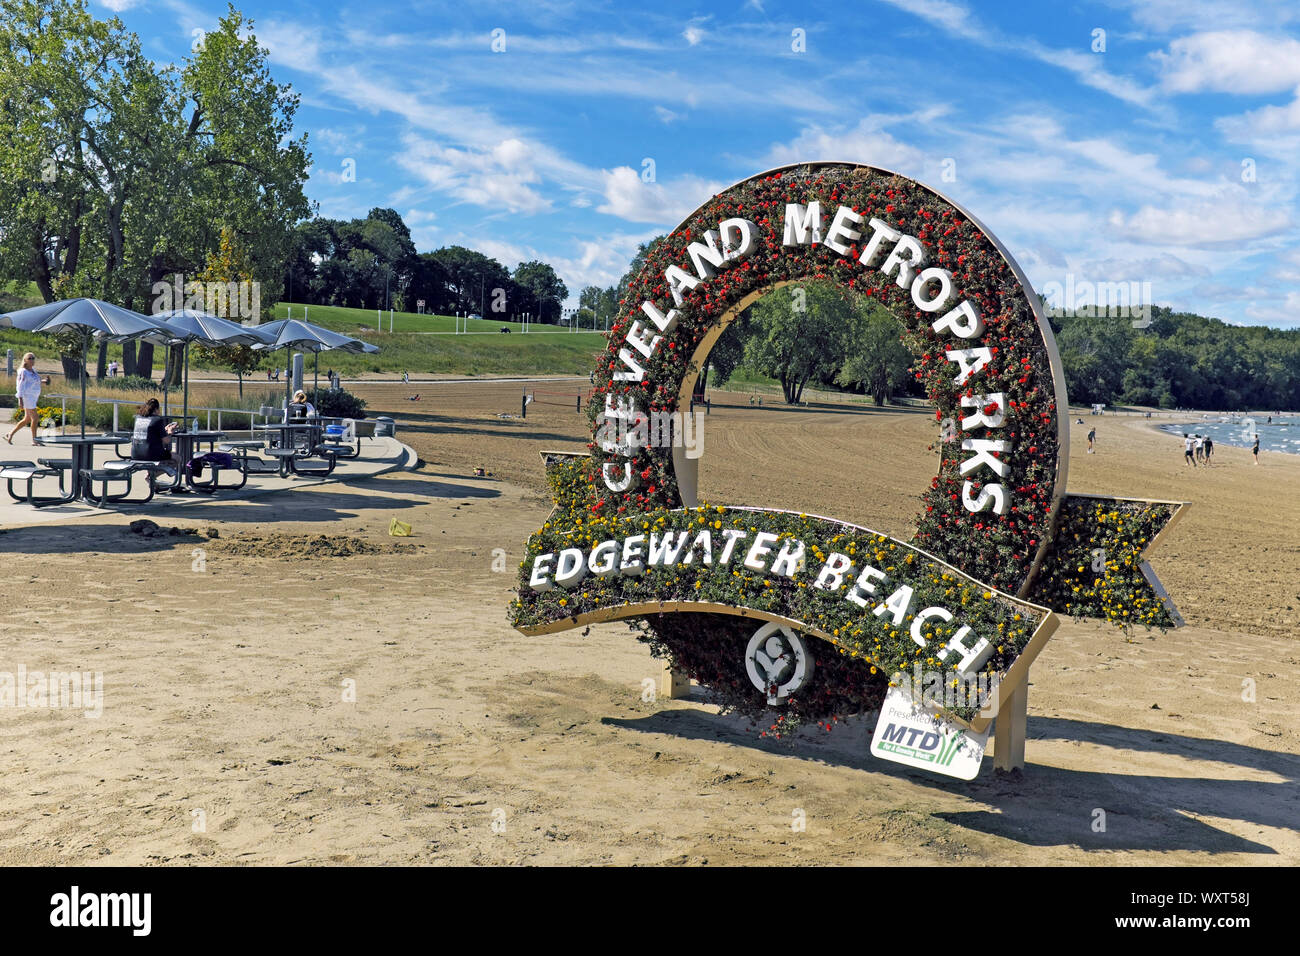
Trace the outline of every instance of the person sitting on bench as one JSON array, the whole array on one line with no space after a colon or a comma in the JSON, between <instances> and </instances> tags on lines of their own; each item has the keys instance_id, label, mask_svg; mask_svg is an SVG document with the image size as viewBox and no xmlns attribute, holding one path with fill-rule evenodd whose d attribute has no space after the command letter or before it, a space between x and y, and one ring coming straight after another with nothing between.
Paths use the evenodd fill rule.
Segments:
<instances>
[{"instance_id":1,"label":"person sitting on bench","mask_svg":"<svg viewBox=\"0 0 1300 956\"><path fill-rule=\"evenodd\" d=\"M285 410L285 424L295 419L300 419L310 417L317 417L317 412L314 406L308 401L304 391L299 390L294 393L292 401Z\"/></svg>"},{"instance_id":2,"label":"person sitting on bench","mask_svg":"<svg viewBox=\"0 0 1300 956\"><path fill-rule=\"evenodd\" d=\"M151 398L139 407L134 423L131 444L131 459L137 461L174 463L170 445L170 436L180 429L179 423L169 422L159 414L160 407L157 399Z\"/></svg>"}]
</instances>

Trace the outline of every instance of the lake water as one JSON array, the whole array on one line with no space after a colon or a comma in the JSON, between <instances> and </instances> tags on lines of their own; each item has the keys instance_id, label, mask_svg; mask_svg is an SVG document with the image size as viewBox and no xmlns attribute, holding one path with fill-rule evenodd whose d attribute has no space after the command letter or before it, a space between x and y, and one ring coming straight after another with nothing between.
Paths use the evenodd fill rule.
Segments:
<instances>
[{"instance_id":1,"label":"lake water","mask_svg":"<svg viewBox=\"0 0 1300 956\"><path fill-rule=\"evenodd\" d=\"M1184 433L1211 437L1216 444L1249 448L1253 446L1255 433L1259 435L1261 452L1276 452L1300 454L1300 415L1289 415L1279 418L1275 416L1271 425L1267 423L1267 415L1234 418L1226 422L1218 422L1218 416L1213 416L1211 422L1190 420L1186 423L1161 425L1160 429L1181 437Z\"/></svg>"}]
</instances>

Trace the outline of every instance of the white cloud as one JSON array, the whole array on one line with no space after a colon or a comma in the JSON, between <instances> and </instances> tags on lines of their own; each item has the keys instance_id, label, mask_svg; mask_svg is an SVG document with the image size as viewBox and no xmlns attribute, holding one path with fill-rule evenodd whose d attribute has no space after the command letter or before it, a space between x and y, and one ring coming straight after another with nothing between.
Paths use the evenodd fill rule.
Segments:
<instances>
[{"instance_id":1,"label":"white cloud","mask_svg":"<svg viewBox=\"0 0 1300 956\"><path fill-rule=\"evenodd\" d=\"M704 32L695 26L687 26L683 31L682 35L690 46L694 46L699 44L703 38Z\"/></svg>"},{"instance_id":2,"label":"white cloud","mask_svg":"<svg viewBox=\"0 0 1300 956\"><path fill-rule=\"evenodd\" d=\"M1169 34L1190 29L1194 31L1213 29L1221 26L1226 18L1223 0L1109 0L1109 5L1121 7L1141 26L1161 34ZM1275 28L1296 19L1299 12L1292 0L1251 0L1250 4L1236 4L1230 8L1231 21L1240 26L1257 26Z\"/></svg>"},{"instance_id":3,"label":"white cloud","mask_svg":"<svg viewBox=\"0 0 1300 956\"><path fill-rule=\"evenodd\" d=\"M644 182L639 171L624 166L602 172L605 202L596 211L631 221L653 223L668 227L674 226L723 188L725 184L689 176L675 179L669 189L659 182Z\"/></svg>"},{"instance_id":4,"label":"white cloud","mask_svg":"<svg viewBox=\"0 0 1300 956\"><path fill-rule=\"evenodd\" d=\"M860 120L855 128L844 130L828 129L815 125L804 128L796 138L787 143L774 144L762 163L769 168L800 162L820 160L839 160L877 166L923 179L937 177L938 161L923 151L899 140L883 129L883 124L901 117L870 116Z\"/></svg>"},{"instance_id":5,"label":"white cloud","mask_svg":"<svg viewBox=\"0 0 1300 956\"><path fill-rule=\"evenodd\" d=\"M1109 215L1109 223L1115 234L1134 242L1168 246L1211 248L1245 242L1281 233L1292 226L1292 217L1286 209L1276 205L1252 200L1242 187L1227 187L1214 200L1186 202L1162 208L1146 204L1129 216L1116 209Z\"/></svg>"},{"instance_id":6,"label":"white cloud","mask_svg":"<svg viewBox=\"0 0 1300 956\"><path fill-rule=\"evenodd\" d=\"M1162 253L1152 257L1134 258L1113 257L1085 262L1080 270L1083 275L1106 281L1147 281L1157 279L1173 279L1205 277L1212 273L1206 265L1196 265L1170 253Z\"/></svg>"},{"instance_id":7,"label":"white cloud","mask_svg":"<svg viewBox=\"0 0 1300 956\"><path fill-rule=\"evenodd\" d=\"M533 151L523 141L515 138L505 139L489 149L447 147L409 133L403 140L405 149L396 156L397 163L435 188L460 200L513 213L532 214L549 211L552 204L535 187L542 180L533 163Z\"/></svg>"},{"instance_id":8,"label":"white cloud","mask_svg":"<svg viewBox=\"0 0 1300 956\"><path fill-rule=\"evenodd\" d=\"M98 4L106 8L114 13L120 13L130 9L138 5L143 0L97 0Z\"/></svg>"},{"instance_id":9,"label":"white cloud","mask_svg":"<svg viewBox=\"0 0 1300 956\"><path fill-rule=\"evenodd\" d=\"M669 124L682 118L680 114L661 106L655 105L654 111L658 119L665 124Z\"/></svg>"},{"instance_id":10,"label":"white cloud","mask_svg":"<svg viewBox=\"0 0 1300 956\"><path fill-rule=\"evenodd\" d=\"M1200 33L1174 40L1167 51L1158 51L1150 55L1159 65L1162 85L1168 90L1179 93L1211 91L1245 94L1271 93L1294 88L1300 81L1300 42L1278 34L1270 35L1247 30L1226 30Z\"/></svg>"}]
</instances>

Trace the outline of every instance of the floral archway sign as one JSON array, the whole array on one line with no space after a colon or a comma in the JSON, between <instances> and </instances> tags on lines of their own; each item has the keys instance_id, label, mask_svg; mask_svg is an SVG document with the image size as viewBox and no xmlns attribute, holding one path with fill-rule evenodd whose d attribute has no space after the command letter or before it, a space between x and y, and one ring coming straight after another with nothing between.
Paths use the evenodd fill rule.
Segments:
<instances>
[{"instance_id":1,"label":"floral archway sign","mask_svg":"<svg viewBox=\"0 0 1300 956\"><path fill-rule=\"evenodd\" d=\"M967 211L927 186L878 168L841 162L783 166L742 181L702 205L656 248L633 283L594 375L591 455L544 454L557 509L528 543L510 619L523 634L544 633L625 618L670 666L666 690L677 697L690 677L709 687L726 706L755 716L772 714L771 734L810 720L826 726L851 714L881 711L872 753L963 777L947 764L977 766L996 715L995 765L1006 770L1023 764L1027 669L1059 623L1055 611L1162 629L1180 621L1142 555L1178 514L1181 503L1066 495L1068 403L1057 349L1037 296L1006 249ZM737 313L775 286L831 279L881 303L898 319L943 437L938 473L924 493L915 536L909 543L828 517L697 501L699 443L691 440L690 395L709 351ZM897 701L901 692L920 731L908 732Z\"/></svg>"}]
</instances>

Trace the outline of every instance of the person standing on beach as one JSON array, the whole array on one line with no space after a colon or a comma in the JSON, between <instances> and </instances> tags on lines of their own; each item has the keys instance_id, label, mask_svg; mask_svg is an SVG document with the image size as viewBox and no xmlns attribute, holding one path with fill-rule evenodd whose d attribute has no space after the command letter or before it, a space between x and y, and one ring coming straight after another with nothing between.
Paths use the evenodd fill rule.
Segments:
<instances>
[{"instance_id":1,"label":"person standing on beach","mask_svg":"<svg viewBox=\"0 0 1300 956\"><path fill-rule=\"evenodd\" d=\"M1211 437L1207 435L1204 440L1203 450L1205 463L1208 467L1213 450L1213 441Z\"/></svg>"},{"instance_id":2,"label":"person standing on beach","mask_svg":"<svg viewBox=\"0 0 1300 956\"><path fill-rule=\"evenodd\" d=\"M1088 444L1087 453L1091 454L1094 453L1094 446L1096 435L1096 430L1094 426L1089 432L1087 438Z\"/></svg>"},{"instance_id":3,"label":"person standing on beach","mask_svg":"<svg viewBox=\"0 0 1300 956\"><path fill-rule=\"evenodd\" d=\"M1254 457L1255 466L1259 464L1259 450L1260 440L1257 432L1254 437L1254 443L1252 449L1252 453Z\"/></svg>"},{"instance_id":4,"label":"person standing on beach","mask_svg":"<svg viewBox=\"0 0 1300 956\"><path fill-rule=\"evenodd\" d=\"M1196 461L1201 461L1203 457L1203 438L1197 433L1194 437L1193 449Z\"/></svg>"},{"instance_id":5,"label":"person standing on beach","mask_svg":"<svg viewBox=\"0 0 1300 956\"><path fill-rule=\"evenodd\" d=\"M1185 463L1191 464L1194 468L1196 467L1193 448L1193 439L1186 433L1184 433Z\"/></svg>"},{"instance_id":6,"label":"person standing on beach","mask_svg":"<svg viewBox=\"0 0 1300 956\"><path fill-rule=\"evenodd\" d=\"M23 413L23 417L6 436L6 442L12 444L13 436L24 427L30 426L33 444L40 445L37 430L37 407L42 384L49 384L49 377L41 378L35 370L35 353L28 352L24 355L16 380L16 395Z\"/></svg>"}]
</instances>

